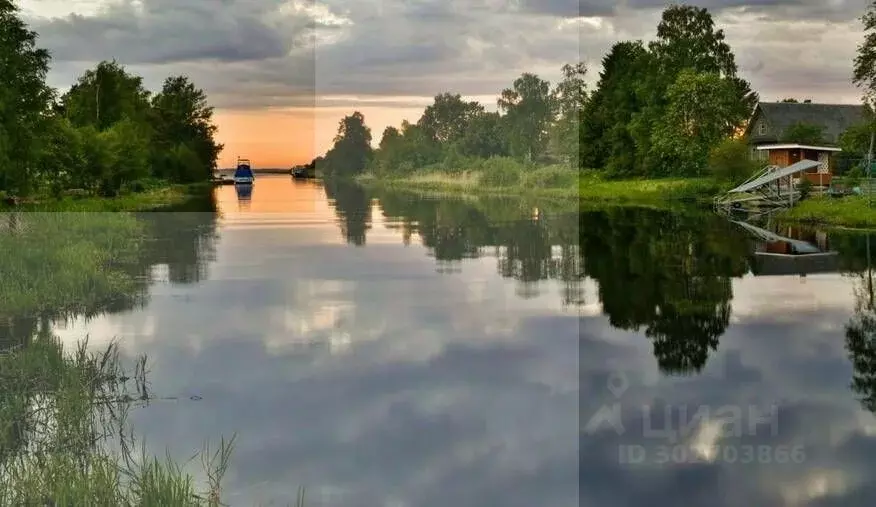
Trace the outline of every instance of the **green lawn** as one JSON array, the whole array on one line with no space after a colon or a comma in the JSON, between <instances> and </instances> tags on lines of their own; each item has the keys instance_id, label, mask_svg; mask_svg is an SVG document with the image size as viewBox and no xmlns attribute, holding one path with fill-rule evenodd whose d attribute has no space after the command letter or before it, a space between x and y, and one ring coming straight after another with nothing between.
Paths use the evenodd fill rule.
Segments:
<instances>
[{"instance_id":1,"label":"green lawn","mask_svg":"<svg viewBox=\"0 0 876 507\"><path fill-rule=\"evenodd\" d=\"M662 201L700 201L710 199L719 192L720 187L715 181L709 178L678 178L623 180L605 180L595 177L582 177L579 181L579 196L582 201L602 201L639 202L652 203Z\"/></svg>"},{"instance_id":2,"label":"green lawn","mask_svg":"<svg viewBox=\"0 0 876 507\"><path fill-rule=\"evenodd\" d=\"M780 219L804 223L830 225L861 228L876 228L876 196L874 196L874 207L869 207L867 196L850 196L842 198L815 197L802 201L792 208L783 212L779 215Z\"/></svg>"}]
</instances>

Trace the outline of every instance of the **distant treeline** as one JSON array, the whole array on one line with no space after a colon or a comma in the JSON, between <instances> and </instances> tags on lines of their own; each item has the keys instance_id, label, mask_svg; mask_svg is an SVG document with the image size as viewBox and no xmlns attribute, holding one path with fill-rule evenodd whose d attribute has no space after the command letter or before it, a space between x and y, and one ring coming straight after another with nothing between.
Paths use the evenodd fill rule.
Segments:
<instances>
[{"instance_id":1,"label":"distant treeline","mask_svg":"<svg viewBox=\"0 0 876 507\"><path fill-rule=\"evenodd\" d=\"M463 100L459 94L440 93L416 123L403 122L400 128L386 127L377 149L370 148L372 134L361 113L355 112L342 120L331 150L313 161L325 175L348 176L368 172L380 177L395 177L433 170L456 172L468 168L493 168L504 165L561 164L569 170L593 170L608 178L681 176L685 177L704 176L710 171L725 179L739 179L755 169L741 135L759 97L738 74L734 54L707 9L683 4L665 8L653 42L623 41L615 43L602 60L602 70L594 90L588 90L584 80L587 70L583 62L563 66L563 77L555 86L531 73L524 73L497 97L498 112L487 112L482 104ZM876 56L856 60L856 76L876 75L857 68L873 69ZM846 139L849 149L860 150L861 134L856 130ZM795 130L795 135L811 136L810 125ZM876 34L868 54L876 55ZM866 28L876 30L876 13L870 23ZM483 164L483 160L501 158L497 163Z\"/></svg>"},{"instance_id":2,"label":"distant treeline","mask_svg":"<svg viewBox=\"0 0 876 507\"><path fill-rule=\"evenodd\" d=\"M142 78L129 73L115 61L105 61L84 73L66 93L60 94L45 83L50 61L49 52L36 46L36 35L21 21L17 6L9 0L0 0L0 90L0 193L23 196L39 193L60 194L69 189L79 189L105 196L111 196L156 180L184 183L206 181L211 177L221 146L214 140L215 128L205 93L184 76L173 76L166 79L160 92L152 94L143 87Z\"/></svg>"}]
</instances>

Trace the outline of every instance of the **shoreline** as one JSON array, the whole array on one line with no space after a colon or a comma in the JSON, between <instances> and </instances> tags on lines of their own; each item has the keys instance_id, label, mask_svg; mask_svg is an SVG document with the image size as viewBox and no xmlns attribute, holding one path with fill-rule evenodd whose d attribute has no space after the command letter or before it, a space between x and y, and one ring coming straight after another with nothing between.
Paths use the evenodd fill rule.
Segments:
<instances>
[{"instance_id":1,"label":"shoreline","mask_svg":"<svg viewBox=\"0 0 876 507\"><path fill-rule=\"evenodd\" d=\"M12 205L6 203L0 204L0 212L11 212L15 211L28 212L141 212L158 211L183 204L192 199L198 197L204 191L212 188L211 183L194 183L165 185L138 192L112 197L85 196L79 197L67 196L59 198L47 197L43 199Z\"/></svg>"},{"instance_id":2,"label":"shoreline","mask_svg":"<svg viewBox=\"0 0 876 507\"><path fill-rule=\"evenodd\" d=\"M782 222L813 226L861 231L876 231L876 198L874 198L873 207L869 207L867 196L848 196L843 198L820 197L813 197L798 203L795 207L777 212L776 218Z\"/></svg>"},{"instance_id":3,"label":"shoreline","mask_svg":"<svg viewBox=\"0 0 876 507\"><path fill-rule=\"evenodd\" d=\"M566 202L576 201L580 210L612 206L629 206L668 209L681 207L700 208L711 206L712 198L720 192L721 185L712 178L686 178L607 180L585 174L577 178L576 186L550 187L525 186L521 185L500 187L480 183L480 174L473 171L454 175L444 172L430 172L402 178L378 178L370 174L360 175L354 178L357 183L369 188L419 194L435 198L478 198L482 197L536 199ZM852 196L841 198L813 197L801 202L791 209L776 211L775 218L782 223L864 232L876 230L876 197L873 208L869 208L866 196Z\"/></svg>"},{"instance_id":4,"label":"shoreline","mask_svg":"<svg viewBox=\"0 0 876 507\"><path fill-rule=\"evenodd\" d=\"M495 186L482 183L480 172L465 172L458 174L442 172L432 172L403 178L378 178L369 174L354 177L356 182L366 187L421 193L433 196L486 196L577 200L579 204L640 205L671 207L681 204L698 205L709 203L720 187L719 183L710 178L683 178L607 180L589 174L577 175L558 185L527 185L523 183L511 186Z\"/></svg>"}]
</instances>

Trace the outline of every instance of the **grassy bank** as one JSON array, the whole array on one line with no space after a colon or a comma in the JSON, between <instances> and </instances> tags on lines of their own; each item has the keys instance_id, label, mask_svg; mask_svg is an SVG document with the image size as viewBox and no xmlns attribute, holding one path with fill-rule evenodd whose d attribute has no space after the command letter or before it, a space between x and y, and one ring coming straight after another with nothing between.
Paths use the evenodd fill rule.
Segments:
<instances>
[{"instance_id":1,"label":"grassy bank","mask_svg":"<svg viewBox=\"0 0 876 507\"><path fill-rule=\"evenodd\" d=\"M193 477L170 460L150 457L135 449L135 443L126 421L127 412L134 402L148 397L145 391L145 358L141 358L130 376L122 369L117 347L113 345L99 353L89 353L83 343L71 353L65 353L62 344L44 329L29 344L0 353L0 505L108 505L121 506L160 505L220 505L220 481L228 465L233 442L222 441L217 451L204 450L201 457L208 483L198 488Z\"/></svg>"},{"instance_id":2,"label":"grassy bank","mask_svg":"<svg viewBox=\"0 0 876 507\"><path fill-rule=\"evenodd\" d=\"M133 431L125 420L128 409L153 397L147 391L145 358L140 358L131 372L123 370L118 349L114 344L101 351L90 351L83 342L71 348L53 335L52 320L68 316L86 316L129 309L148 296L148 225L131 213L0 213L0 321L0 505L219 505L219 482L230 458L232 442L221 441L218 451L205 450L201 455L207 482L202 488L181 464L147 455L135 446Z\"/></svg>"},{"instance_id":3,"label":"grassy bank","mask_svg":"<svg viewBox=\"0 0 876 507\"><path fill-rule=\"evenodd\" d=\"M0 211L18 210L23 211L74 212L90 212L149 211L182 204L195 195L202 194L210 188L210 183L200 183L187 185L159 185L147 188L137 192L128 192L115 197L101 197L89 195L81 195L77 196L69 195L58 198L46 197L39 197L23 202L16 206L5 204L0 205Z\"/></svg>"},{"instance_id":4,"label":"grassy bank","mask_svg":"<svg viewBox=\"0 0 876 507\"><path fill-rule=\"evenodd\" d=\"M434 195L483 195L561 198L579 200L583 202L647 204L655 204L679 201L708 201L720 190L720 186L711 178L688 178L628 180L607 180L595 171L581 172L564 165L554 165L538 167L528 166L509 159L492 159L482 161L474 167L463 170L449 170L444 167L430 167L407 176L366 174L358 177L358 181L364 185L392 190L416 191Z\"/></svg>"},{"instance_id":5,"label":"grassy bank","mask_svg":"<svg viewBox=\"0 0 876 507\"><path fill-rule=\"evenodd\" d=\"M783 221L803 223L815 225L827 225L847 227L876 229L876 198L874 198L874 207L869 207L867 196L849 196L844 198L814 197L800 202L790 209L780 212L777 218Z\"/></svg>"},{"instance_id":6,"label":"grassy bank","mask_svg":"<svg viewBox=\"0 0 876 507\"><path fill-rule=\"evenodd\" d=\"M140 258L146 237L145 225L130 214L108 213L89 214L73 213L0 213L0 280L0 319L21 315L37 315L92 314L110 304L135 303L146 290L147 280L140 275L142 270Z\"/></svg>"}]
</instances>

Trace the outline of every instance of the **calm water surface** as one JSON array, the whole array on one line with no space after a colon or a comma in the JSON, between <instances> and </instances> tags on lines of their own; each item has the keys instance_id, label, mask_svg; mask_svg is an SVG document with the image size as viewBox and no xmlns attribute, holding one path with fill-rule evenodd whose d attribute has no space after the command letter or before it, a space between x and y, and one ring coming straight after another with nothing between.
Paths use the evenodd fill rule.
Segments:
<instances>
[{"instance_id":1,"label":"calm water surface","mask_svg":"<svg viewBox=\"0 0 876 507\"><path fill-rule=\"evenodd\" d=\"M249 193L230 187L216 188L220 215L181 212L150 217L160 231L150 263L151 281L143 306L59 325L58 334L72 343L87 334L95 347L119 336L126 356L148 355L153 395L179 398L135 410L133 422L153 452L189 457L207 440L238 432L237 444L225 487L231 505L286 505L294 502L298 486L306 486L308 506L731 506L875 505L876 487L870 479L876 455L876 318L869 283L867 236L776 229L752 230L709 215L623 208L578 212L547 203L436 201L393 195L371 195L355 186L294 181L284 176L261 176ZM789 258L771 254L814 247L836 255ZM796 244L761 235L772 232L806 240Z\"/></svg>"}]
</instances>

